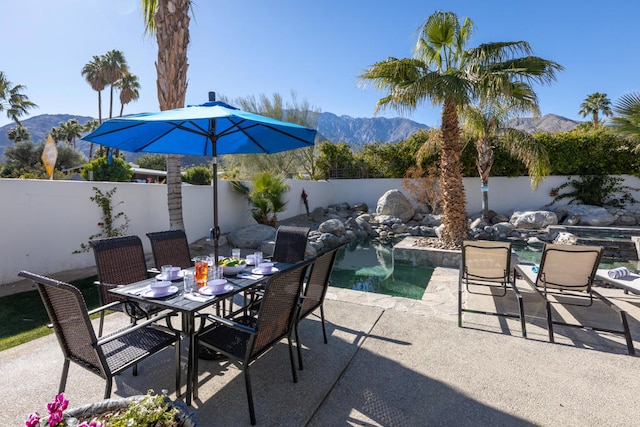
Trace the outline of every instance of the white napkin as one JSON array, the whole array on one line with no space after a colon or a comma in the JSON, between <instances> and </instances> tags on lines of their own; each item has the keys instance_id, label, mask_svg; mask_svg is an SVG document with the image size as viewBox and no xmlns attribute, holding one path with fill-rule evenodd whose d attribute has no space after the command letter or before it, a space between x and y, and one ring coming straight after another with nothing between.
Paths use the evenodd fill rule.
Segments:
<instances>
[{"instance_id":1,"label":"white napkin","mask_svg":"<svg viewBox=\"0 0 640 427\"><path fill-rule=\"evenodd\" d=\"M615 279L619 279L630 275L631 274L628 268L624 267L620 267L618 268L612 269L608 271L608 274L610 278Z\"/></svg>"},{"instance_id":2,"label":"white napkin","mask_svg":"<svg viewBox=\"0 0 640 427\"><path fill-rule=\"evenodd\" d=\"M185 293L184 296L184 298L197 302L205 302L214 297L208 297L199 295L192 293Z\"/></svg>"},{"instance_id":3,"label":"white napkin","mask_svg":"<svg viewBox=\"0 0 640 427\"><path fill-rule=\"evenodd\" d=\"M238 274L237 277L239 278L257 280L263 278L263 276L262 275L254 274Z\"/></svg>"}]
</instances>

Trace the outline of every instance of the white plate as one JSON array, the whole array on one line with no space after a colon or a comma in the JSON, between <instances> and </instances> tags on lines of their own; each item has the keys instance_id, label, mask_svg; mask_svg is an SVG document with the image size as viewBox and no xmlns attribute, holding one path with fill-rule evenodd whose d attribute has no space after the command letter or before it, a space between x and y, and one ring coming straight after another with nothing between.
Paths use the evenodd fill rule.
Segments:
<instances>
[{"instance_id":1,"label":"white plate","mask_svg":"<svg viewBox=\"0 0 640 427\"><path fill-rule=\"evenodd\" d=\"M207 286L199 289L198 293L209 296L212 295L218 295L226 293L231 291L234 289L233 285L229 284L225 284L223 288L221 290L215 291L211 287Z\"/></svg>"},{"instance_id":2,"label":"white plate","mask_svg":"<svg viewBox=\"0 0 640 427\"><path fill-rule=\"evenodd\" d=\"M158 291L153 289L149 289L143 292L142 296L146 298L160 298L172 295L178 292L178 288L175 286L170 286L167 290L162 292L158 292Z\"/></svg>"},{"instance_id":3,"label":"white plate","mask_svg":"<svg viewBox=\"0 0 640 427\"><path fill-rule=\"evenodd\" d=\"M179 270L177 277L170 280L173 282L174 281L179 281L183 280L184 276L184 272L181 270L180 272ZM163 276L161 272L160 274L156 275L156 279L161 281L166 280Z\"/></svg>"},{"instance_id":4,"label":"white plate","mask_svg":"<svg viewBox=\"0 0 640 427\"><path fill-rule=\"evenodd\" d=\"M279 272L279 269L276 267L272 267L272 268L271 272L267 273L263 273L259 268L255 268L250 271L254 274L263 275L270 275Z\"/></svg>"}]
</instances>

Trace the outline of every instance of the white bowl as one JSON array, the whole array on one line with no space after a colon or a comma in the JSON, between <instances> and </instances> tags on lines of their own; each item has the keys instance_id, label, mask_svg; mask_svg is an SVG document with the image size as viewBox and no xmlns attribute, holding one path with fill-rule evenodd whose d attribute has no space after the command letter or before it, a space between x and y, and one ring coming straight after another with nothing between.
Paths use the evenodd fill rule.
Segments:
<instances>
[{"instance_id":1,"label":"white bowl","mask_svg":"<svg viewBox=\"0 0 640 427\"><path fill-rule=\"evenodd\" d=\"M169 277L163 277L164 280L174 280L179 278L180 276L181 268L176 266L175 267L171 267L169 270Z\"/></svg>"},{"instance_id":2,"label":"white bowl","mask_svg":"<svg viewBox=\"0 0 640 427\"><path fill-rule=\"evenodd\" d=\"M157 281L150 284L150 288L156 293L166 293L171 285L171 281Z\"/></svg>"},{"instance_id":3,"label":"white bowl","mask_svg":"<svg viewBox=\"0 0 640 427\"><path fill-rule=\"evenodd\" d=\"M235 275L239 273L245 269L246 265L247 264L244 264L240 265L231 267L223 266L223 274L228 275Z\"/></svg>"},{"instance_id":4,"label":"white bowl","mask_svg":"<svg viewBox=\"0 0 640 427\"><path fill-rule=\"evenodd\" d=\"M270 274L272 271L274 264L275 263L268 262L264 262L266 263L261 263L258 265L258 269L264 274Z\"/></svg>"},{"instance_id":5,"label":"white bowl","mask_svg":"<svg viewBox=\"0 0 640 427\"><path fill-rule=\"evenodd\" d=\"M207 282L207 286L211 289L211 291L215 293L220 292L223 290L228 280L224 279L214 279Z\"/></svg>"}]
</instances>

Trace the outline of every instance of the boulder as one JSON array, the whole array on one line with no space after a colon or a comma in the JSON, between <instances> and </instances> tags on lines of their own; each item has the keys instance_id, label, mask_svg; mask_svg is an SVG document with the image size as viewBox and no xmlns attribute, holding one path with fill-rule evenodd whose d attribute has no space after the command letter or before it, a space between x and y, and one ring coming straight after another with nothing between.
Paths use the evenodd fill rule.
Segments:
<instances>
[{"instance_id":1,"label":"boulder","mask_svg":"<svg viewBox=\"0 0 640 427\"><path fill-rule=\"evenodd\" d=\"M338 219L330 219L323 222L319 225L318 230L323 233L329 233L334 235L339 236L343 235L345 230L344 224Z\"/></svg>"},{"instance_id":2,"label":"boulder","mask_svg":"<svg viewBox=\"0 0 640 427\"><path fill-rule=\"evenodd\" d=\"M263 241L274 240L276 233L276 229L270 226L261 224L251 224L253 225L246 226L233 231L228 236L228 241L233 247L242 248L255 248L260 247Z\"/></svg>"},{"instance_id":3,"label":"boulder","mask_svg":"<svg viewBox=\"0 0 640 427\"><path fill-rule=\"evenodd\" d=\"M553 242L557 244L572 245L576 245L578 242L578 237L571 233L565 232L559 232L555 238Z\"/></svg>"},{"instance_id":4,"label":"boulder","mask_svg":"<svg viewBox=\"0 0 640 427\"><path fill-rule=\"evenodd\" d=\"M518 211L514 212L511 217L509 222L517 228L530 229L538 229L547 227L549 225L554 225L558 224L558 219L556 213L549 211L543 211L526 211L522 212Z\"/></svg>"},{"instance_id":5,"label":"boulder","mask_svg":"<svg viewBox=\"0 0 640 427\"><path fill-rule=\"evenodd\" d=\"M405 223L412 219L415 213L415 209L406 196L401 191L394 189L386 192L378 201L376 209L376 213L379 215L386 215L395 216L401 219Z\"/></svg>"},{"instance_id":6,"label":"boulder","mask_svg":"<svg viewBox=\"0 0 640 427\"><path fill-rule=\"evenodd\" d=\"M368 211L368 205L365 203L357 203L352 206L352 210L358 212L367 213Z\"/></svg>"},{"instance_id":7,"label":"boulder","mask_svg":"<svg viewBox=\"0 0 640 427\"><path fill-rule=\"evenodd\" d=\"M606 209L604 207L588 205L574 205L570 204L557 209L561 209L568 214L566 216L578 215L580 219L579 225L604 226L608 226L613 224L618 219L617 215L612 214Z\"/></svg>"}]
</instances>

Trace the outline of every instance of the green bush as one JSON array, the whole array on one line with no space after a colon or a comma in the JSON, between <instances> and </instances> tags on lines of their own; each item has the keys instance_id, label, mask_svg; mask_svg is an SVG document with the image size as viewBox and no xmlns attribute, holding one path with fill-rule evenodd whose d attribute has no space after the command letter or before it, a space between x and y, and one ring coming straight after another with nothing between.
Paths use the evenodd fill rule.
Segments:
<instances>
[{"instance_id":1,"label":"green bush","mask_svg":"<svg viewBox=\"0 0 640 427\"><path fill-rule=\"evenodd\" d=\"M130 165L122 159L118 157L113 157L110 165L106 156L102 156L93 160L82 168L81 173L82 177L89 180L89 172L92 171L93 175L92 180L95 181L122 182L129 182L133 175L133 171Z\"/></svg>"},{"instance_id":2,"label":"green bush","mask_svg":"<svg viewBox=\"0 0 640 427\"><path fill-rule=\"evenodd\" d=\"M212 172L209 168L202 166L194 166L186 169L182 174L182 181L190 184L197 185L210 185L213 176Z\"/></svg>"}]
</instances>

